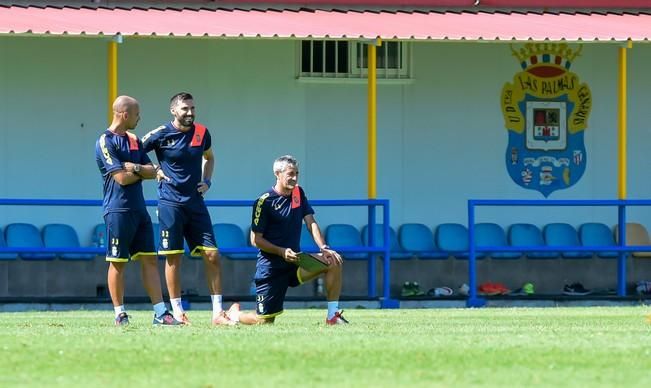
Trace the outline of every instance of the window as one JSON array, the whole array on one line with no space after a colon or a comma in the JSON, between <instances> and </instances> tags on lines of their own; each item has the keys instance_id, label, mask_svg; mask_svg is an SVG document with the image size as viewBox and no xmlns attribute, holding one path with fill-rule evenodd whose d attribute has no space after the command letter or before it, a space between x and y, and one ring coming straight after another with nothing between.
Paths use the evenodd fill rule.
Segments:
<instances>
[{"instance_id":1,"label":"window","mask_svg":"<svg viewBox=\"0 0 651 388\"><path fill-rule=\"evenodd\" d=\"M343 79L366 78L368 73L368 44L351 41L323 40L305 40L300 42L299 73L299 78ZM376 49L377 61L377 79L410 79L409 62L409 43L390 41L384 43Z\"/></svg>"}]
</instances>

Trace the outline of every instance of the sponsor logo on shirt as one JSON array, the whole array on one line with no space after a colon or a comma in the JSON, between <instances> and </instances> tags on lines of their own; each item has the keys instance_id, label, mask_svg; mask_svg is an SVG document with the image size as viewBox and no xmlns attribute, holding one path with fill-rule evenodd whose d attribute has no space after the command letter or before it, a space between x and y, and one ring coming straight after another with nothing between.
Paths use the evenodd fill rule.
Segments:
<instances>
[{"instance_id":1,"label":"sponsor logo on shirt","mask_svg":"<svg viewBox=\"0 0 651 388\"><path fill-rule=\"evenodd\" d=\"M256 207L254 218L254 223L256 226L258 225L260 216L262 211L262 207L266 198L269 196L269 193L265 193L259 198L257 202Z\"/></svg>"},{"instance_id":2,"label":"sponsor logo on shirt","mask_svg":"<svg viewBox=\"0 0 651 388\"><path fill-rule=\"evenodd\" d=\"M113 162L106 145L106 134L102 134L100 138L100 146L103 156L105 160L108 165L113 165Z\"/></svg>"}]
</instances>

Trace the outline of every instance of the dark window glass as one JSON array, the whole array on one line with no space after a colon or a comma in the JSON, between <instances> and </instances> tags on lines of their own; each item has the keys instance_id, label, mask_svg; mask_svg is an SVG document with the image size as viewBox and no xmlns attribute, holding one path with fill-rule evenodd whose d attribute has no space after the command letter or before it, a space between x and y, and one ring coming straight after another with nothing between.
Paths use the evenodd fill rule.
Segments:
<instances>
[{"instance_id":1,"label":"dark window glass","mask_svg":"<svg viewBox=\"0 0 651 388\"><path fill-rule=\"evenodd\" d=\"M302 41L301 46L301 72L307 73L311 72L311 58L310 51L311 42L309 41Z\"/></svg>"},{"instance_id":2,"label":"dark window glass","mask_svg":"<svg viewBox=\"0 0 651 388\"><path fill-rule=\"evenodd\" d=\"M344 41L339 41L337 45L338 58L337 69L337 73L347 73L349 70L348 59L349 55L348 46L348 42Z\"/></svg>"},{"instance_id":3,"label":"dark window glass","mask_svg":"<svg viewBox=\"0 0 651 388\"><path fill-rule=\"evenodd\" d=\"M401 61L400 42L386 42L376 48L377 61L376 66L379 69L401 69ZM357 66L361 68L368 68L368 44L358 44Z\"/></svg>"},{"instance_id":4,"label":"dark window glass","mask_svg":"<svg viewBox=\"0 0 651 388\"><path fill-rule=\"evenodd\" d=\"M387 43L383 43L382 46L376 47L376 51L377 59L376 68L381 69L385 69ZM368 48L366 49L367 53L368 53Z\"/></svg>"},{"instance_id":5,"label":"dark window glass","mask_svg":"<svg viewBox=\"0 0 651 388\"><path fill-rule=\"evenodd\" d=\"M325 41L325 72L330 73L335 73L336 43L335 41Z\"/></svg>"},{"instance_id":6,"label":"dark window glass","mask_svg":"<svg viewBox=\"0 0 651 388\"><path fill-rule=\"evenodd\" d=\"M357 63L357 67L362 68L367 68L368 66L367 62L368 58L368 46L365 44L358 43L357 46L357 57L356 59Z\"/></svg>"},{"instance_id":7,"label":"dark window glass","mask_svg":"<svg viewBox=\"0 0 651 388\"><path fill-rule=\"evenodd\" d=\"M313 41L313 48L312 55L313 63L313 67L312 72L323 72L323 41Z\"/></svg>"},{"instance_id":8,"label":"dark window glass","mask_svg":"<svg viewBox=\"0 0 651 388\"><path fill-rule=\"evenodd\" d=\"M332 40L307 40L301 42L300 65L301 73L312 73L316 76L316 73L327 74L347 74L355 68L368 69L368 45L364 43ZM385 69L402 70L403 46L400 42L384 42L382 45L376 48L377 62L377 68L380 70ZM351 44L356 44L355 58L350 58L351 50Z\"/></svg>"},{"instance_id":9,"label":"dark window glass","mask_svg":"<svg viewBox=\"0 0 651 388\"><path fill-rule=\"evenodd\" d=\"M399 69L401 64L400 57L400 49L399 42L387 42L387 68L392 69Z\"/></svg>"}]
</instances>

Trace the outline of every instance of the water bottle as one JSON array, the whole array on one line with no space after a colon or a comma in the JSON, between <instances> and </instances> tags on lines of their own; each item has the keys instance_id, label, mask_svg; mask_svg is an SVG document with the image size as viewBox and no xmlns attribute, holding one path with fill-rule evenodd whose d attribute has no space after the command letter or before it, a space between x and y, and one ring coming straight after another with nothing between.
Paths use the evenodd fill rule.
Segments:
<instances>
[{"instance_id":1,"label":"water bottle","mask_svg":"<svg viewBox=\"0 0 651 388\"><path fill-rule=\"evenodd\" d=\"M103 248L105 247L105 243L104 234L100 232L98 242L98 247Z\"/></svg>"},{"instance_id":2,"label":"water bottle","mask_svg":"<svg viewBox=\"0 0 651 388\"><path fill-rule=\"evenodd\" d=\"M315 287L315 292L317 296L324 296L325 294L324 285L324 281L322 277L318 277L316 280Z\"/></svg>"}]
</instances>

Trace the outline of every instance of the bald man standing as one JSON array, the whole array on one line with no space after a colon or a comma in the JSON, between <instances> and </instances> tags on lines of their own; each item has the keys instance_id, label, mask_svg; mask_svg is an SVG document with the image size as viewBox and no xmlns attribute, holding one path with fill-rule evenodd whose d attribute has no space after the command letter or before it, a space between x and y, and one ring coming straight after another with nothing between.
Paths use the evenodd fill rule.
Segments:
<instances>
[{"instance_id":1,"label":"bald man standing","mask_svg":"<svg viewBox=\"0 0 651 388\"><path fill-rule=\"evenodd\" d=\"M133 134L127 131L136 127L140 118L140 110L138 100L128 96L119 96L113 103L113 117L111 125L101 135L96 144L96 161L103 178L103 205L107 239L106 260L109 264L108 271L108 285L115 313L115 324L119 326L129 325L129 318L124 305L124 272L126 264L131 260L139 260L141 264L142 281L154 307L153 325L180 325L168 311L163 301L151 219L146 209L142 186L142 179L155 179L157 170L143 150L141 141Z\"/></svg>"}]
</instances>

